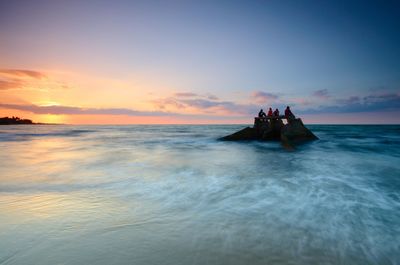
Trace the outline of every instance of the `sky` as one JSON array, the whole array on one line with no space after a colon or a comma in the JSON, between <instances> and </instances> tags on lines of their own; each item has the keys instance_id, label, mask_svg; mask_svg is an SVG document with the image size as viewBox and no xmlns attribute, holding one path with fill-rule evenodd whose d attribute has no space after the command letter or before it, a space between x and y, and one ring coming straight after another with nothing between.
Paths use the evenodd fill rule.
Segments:
<instances>
[{"instance_id":1,"label":"sky","mask_svg":"<svg viewBox=\"0 0 400 265\"><path fill-rule=\"evenodd\" d=\"M0 0L0 116L18 116L39 122L81 124L205 124L252 123L259 109L278 108L282 112L287 105L306 123L339 124L400 124L400 1L381 1L223 1L151 1L62 1L54 0L44 1Z\"/></svg>"}]
</instances>

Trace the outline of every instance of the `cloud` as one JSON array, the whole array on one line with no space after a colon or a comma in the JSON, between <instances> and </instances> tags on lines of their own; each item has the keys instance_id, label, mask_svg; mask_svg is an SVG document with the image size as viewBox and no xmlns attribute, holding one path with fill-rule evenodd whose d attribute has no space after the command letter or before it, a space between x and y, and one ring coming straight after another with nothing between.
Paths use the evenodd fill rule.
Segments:
<instances>
[{"instance_id":1,"label":"cloud","mask_svg":"<svg viewBox=\"0 0 400 265\"><path fill-rule=\"evenodd\" d=\"M47 78L45 74L41 72L37 71L26 70L14 69L0 69L0 90L4 90L21 89L28 87L33 84L36 84L42 80Z\"/></svg>"},{"instance_id":2,"label":"cloud","mask_svg":"<svg viewBox=\"0 0 400 265\"><path fill-rule=\"evenodd\" d=\"M217 96L210 94L208 96L207 94L207 99L212 100L219 100L219 98Z\"/></svg>"},{"instance_id":3,"label":"cloud","mask_svg":"<svg viewBox=\"0 0 400 265\"><path fill-rule=\"evenodd\" d=\"M400 95L396 93L384 93L380 94L371 94L363 97L357 96L351 96L343 99L339 99L335 100L336 104L327 106L322 106L315 108L302 111L300 113L349 113L372 112L396 111L400 111Z\"/></svg>"},{"instance_id":4,"label":"cloud","mask_svg":"<svg viewBox=\"0 0 400 265\"><path fill-rule=\"evenodd\" d=\"M155 104L156 108L163 110L171 106L177 109L184 109L185 107L185 105L179 101L182 101L173 97L168 97L170 98L158 99L153 101L153 104Z\"/></svg>"},{"instance_id":5,"label":"cloud","mask_svg":"<svg viewBox=\"0 0 400 265\"><path fill-rule=\"evenodd\" d=\"M182 103L183 103L188 106L204 109L210 108L227 104L226 102L222 102L214 101L203 99L185 99L180 101Z\"/></svg>"},{"instance_id":6,"label":"cloud","mask_svg":"<svg viewBox=\"0 0 400 265\"><path fill-rule=\"evenodd\" d=\"M185 93L183 97L181 94L183 93L176 93L172 96L151 101L155 104L156 108L162 110L171 109L181 111L191 112L195 112L210 115L210 114L219 115L225 115L232 116L230 115L246 116L251 114L249 113L255 113L258 107L251 104L241 104L231 101L222 101L218 99L218 97L209 94L205 95L201 95L192 93Z\"/></svg>"},{"instance_id":7,"label":"cloud","mask_svg":"<svg viewBox=\"0 0 400 265\"><path fill-rule=\"evenodd\" d=\"M330 98L330 97L329 93L327 89L320 89L322 90L318 90L313 93L313 96L321 99L326 99Z\"/></svg>"},{"instance_id":8,"label":"cloud","mask_svg":"<svg viewBox=\"0 0 400 265\"><path fill-rule=\"evenodd\" d=\"M207 113L193 114L172 112L162 111L140 111L131 109L123 108L85 108L70 106L62 106L58 105L48 106L40 106L32 104L12 104L0 103L0 109L8 109L24 111L29 112L36 114L43 114L66 115L120 115L142 117L172 117L181 119L184 118L188 118L196 120L227 120L238 118L243 118L242 114L237 116L231 115L228 116L224 115L213 114Z\"/></svg>"},{"instance_id":9,"label":"cloud","mask_svg":"<svg viewBox=\"0 0 400 265\"><path fill-rule=\"evenodd\" d=\"M188 107L194 108L201 111L208 113L221 113L231 115L235 115L244 116L251 115L257 111L258 107L252 104L239 104L235 102L229 101L216 101L204 99L188 99L180 101Z\"/></svg>"},{"instance_id":10,"label":"cloud","mask_svg":"<svg viewBox=\"0 0 400 265\"><path fill-rule=\"evenodd\" d=\"M203 95L190 92L182 92L176 93L169 97L153 100L152 103L155 104L156 108L162 110L169 109L173 109L183 111L187 110L211 114L209 113L231 112L235 110L235 114L238 112L234 108L240 106L234 102L224 101L219 101L218 97L211 94L207 94Z\"/></svg>"},{"instance_id":11,"label":"cloud","mask_svg":"<svg viewBox=\"0 0 400 265\"><path fill-rule=\"evenodd\" d=\"M45 91L49 89L67 89L70 87L64 82L59 80L55 80L48 77L45 73L38 71L15 69L0 69L0 90L26 89L35 90L40 90Z\"/></svg>"},{"instance_id":12,"label":"cloud","mask_svg":"<svg viewBox=\"0 0 400 265\"><path fill-rule=\"evenodd\" d=\"M140 116L160 116L177 115L181 114L174 113L155 111L139 111L130 109L122 108L85 108L70 106L53 105L51 106L40 106L32 104L22 105L14 104L10 104L0 103L0 108L18 110L25 111L37 114L54 114L77 115L117 115Z\"/></svg>"},{"instance_id":13,"label":"cloud","mask_svg":"<svg viewBox=\"0 0 400 265\"><path fill-rule=\"evenodd\" d=\"M30 77L28 78L39 79L43 79L47 77L43 72L35 71L31 70L15 69L0 69L0 76L6 76L23 78Z\"/></svg>"},{"instance_id":14,"label":"cloud","mask_svg":"<svg viewBox=\"0 0 400 265\"><path fill-rule=\"evenodd\" d=\"M201 110L209 112L212 111L221 111L228 112L233 112L237 113L239 108L238 104L228 101L218 101L203 99L193 99L191 100L184 100L183 103L184 103L188 106Z\"/></svg>"},{"instance_id":15,"label":"cloud","mask_svg":"<svg viewBox=\"0 0 400 265\"><path fill-rule=\"evenodd\" d=\"M198 95L199 94L188 92L177 92L179 93L175 93L174 96L179 97L197 97Z\"/></svg>"},{"instance_id":16,"label":"cloud","mask_svg":"<svg viewBox=\"0 0 400 265\"><path fill-rule=\"evenodd\" d=\"M188 92L178 92L174 94L173 97L182 98L203 98L211 100L217 100L220 99L216 96L211 94L201 95L196 93Z\"/></svg>"},{"instance_id":17,"label":"cloud","mask_svg":"<svg viewBox=\"0 0 400 265\"><path fill-rule=\"evenodd\" d=\"M259 104L264 104L276 102L279 98L279 96L275 94L262 91L254 91L251 95L254 101L255 102Z\"/></svg>"},{"instance_id":18,"label":"cloud","mask_svg":"<svg viewBox=\"0 0 400 265\"><path fill-rule=\"evenodd\" d=\"M346 99L338 100L339 104L338 108L346 112L354 112L377 111L400 110L400 95L395 93L382 93L380 94L372 94L362 97L356 96L352 96Z\"/></svg>"},{"instance_id":19,"label":"cloud","mask_svg":"<svg viewBox=\"0 0 400 265\"><path fill-rule=\"evenodd\" d=\"M379 102L384 102L388 103L389 102L398 104L400 101L400 95L395 93L384 93L382 94L376 94L365 96L363 99L367 104Z\"/></svg>"},{"instance_id":20,"label":"cloud","mask_svg":"<svg viewBox=\"0 0 400 265\"><path fill-rule=\"evenodd\" d=\"M293 98L291 99L287 101L286 100L286 105L295 106L309 106L313 105L313 102L311 101L307 98Z\"/></svg>"},{"instance_id":21,"label":"cloud","mask_svg":"<svg viewBox=\"0 0 400 265\"><path fill-rule=\"evenodd\" d=\"M337 103L341 105L352 105L359 104L360 102L360 97L358 96L350 96L350 97L343 99L337 99L336 102Z\"/></svg>"},{"instance_id":22,"label":"cloud","mask_svg":"<svg viewBox=\"0 0 400 265\"><path fill-rule=\"evenodd\" d=\"M300 114L344 113L371 112L400 111L400 95L397 93L379 93L355 96L351 96L344 98L335 98L328 93L328 89L314 91L313 96L318 97L325 98L329 97L329 101L324 101L324 104L320 105L311 97L307 98L291 98L285 99L278 95L261 91L256 91L251 93L251 101L242 103L234 101L227 101L216 99L210 99L206 96L199 95L192 97L179 97L173 96L153 101L157 109L164 110L177 111L181 113L198 113L210 115L241 116L240 117L251 116L258 112L261 104L265 104L266 101L271 102L272 100L275 107L283 108L287 105L294 107L294 111Z\"/></svg>"},{"instance_id":23,"label":"cloud","mask_svg":"<svg viewBox=\"0 0 400 265\"><path fill-rule=\"evenodd\" d=\"M1 79L1 76L0 79L0 90L7 90L14 89L18 89L24 86L24 82L20 80L16 79Z\"/></svg>"}]
</instances>

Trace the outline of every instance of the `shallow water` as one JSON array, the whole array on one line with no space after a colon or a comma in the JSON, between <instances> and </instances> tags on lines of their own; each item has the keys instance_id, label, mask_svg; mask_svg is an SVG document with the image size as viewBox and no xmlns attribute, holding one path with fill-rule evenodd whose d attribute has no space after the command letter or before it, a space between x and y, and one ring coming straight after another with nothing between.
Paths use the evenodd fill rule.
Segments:
<instances>
[{"instance_id":1,"label":"shallow water","mask_svg":"<svg viewBox=\"0 0 400 265\"><path fill-rule=\"evenodd\" d=\"M220 142L215 139L243 128L237 125L181 126L50 126L19 126L0 126L0 264L264 264L400 264L400 126L308 126L321 140L299 146L295 151L287 151L278 143L244 142Z\"/></svg>"}]
</instances>

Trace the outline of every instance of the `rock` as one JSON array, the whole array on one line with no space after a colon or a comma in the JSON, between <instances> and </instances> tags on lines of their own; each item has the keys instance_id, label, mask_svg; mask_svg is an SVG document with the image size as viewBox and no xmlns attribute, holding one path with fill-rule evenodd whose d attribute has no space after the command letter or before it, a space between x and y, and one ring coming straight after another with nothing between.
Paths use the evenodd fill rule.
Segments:
<instances>
[{"instance_id":1,"label":"rock","mask_svg":"<svg viewBox=\"0 0 400 265\"><path fill-rule=\"evenodd\" d=\"M301 119L297 118L298 119L292 119L288 121L288 124L284 125L281 130L281 135L280 135L282 143L288 144L297 143L310 140L316 140L318 139L310 130L305 127Z\"/></svg>"},{"instance_id":2,"label":"rock","mask_svg":"<svg viewBox=\"0 0 400 265\"><path fill-rule=\"evenodd\" d=\"M295 144L305 141L314 140L318 139L310 130L306 128L300 118L289 118L287 124L283 123L282 119L286 119L286 116L281 116L277 117L269 117L255 118L254 128L248 127L243 129L233 134L220 138L220 140L232 141L251 140L264 140L262 141L280 140L284 146L292 148L294 143Z\"/></svg>"},{"instance_id":3,"label":"rock","mask_svg":"<svg viewBox=\"0 0 400 265\"><path fill-rule=\"evenodd\" d=\"M269 122L268 122L266 127L262 134L261 140L280 140L281 130L284 125L281 119L275 119L277 120L272 120Z\"/></svg>"},{"instance_id":4,"label":"rock","mask_svg":"<svg viewBox=\"0 0 400 265\"><path fill-rule=\"evenodd\" d=\"M250 140L256 140L257 138L256 132L254 128L248 127L245 128L233 134L220 138L220 140L231 141Z\"/></svg>"}]
</instances>

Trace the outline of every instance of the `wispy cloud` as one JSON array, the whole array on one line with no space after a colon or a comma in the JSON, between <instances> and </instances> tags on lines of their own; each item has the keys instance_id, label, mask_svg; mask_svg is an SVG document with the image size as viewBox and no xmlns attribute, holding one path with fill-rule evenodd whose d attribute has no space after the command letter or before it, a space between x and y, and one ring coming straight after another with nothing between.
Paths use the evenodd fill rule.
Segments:
<instances>
[{"instance_id":1,"label":"wispy cloud","mask_svg":"<svg viewBox=\"0 0 400 265\"><path fill-rule=\"evenodd\" d=\"M259 104L270 104L276 102L279 98L280 97L276 94L271 93L262 91L254 91L251 95L253 101Z\"/></svg>"},{"instance_id":2,"label":"wispy cloud","mask_svg":"<svg viewBox=\"0 0 400 265\"><path fill-rule=\"evenodd\" d=\"M347 105L349 106L353 105L360 104L360 100L361 100L359 96L351 96L346 98L336 99L335 101L337 104L347 106Z\"/></svg>"},{"instance_id":3,"label":"wispy cloud","mask_svg":"<svg viewBox=\"0 0 400 265\"><path fill-rule=\"evenodd\" d=\"M218 120L222 121L227 120L238 118L242 118L242 115L234 116L233 115L227 116L223 115L202 113L196 114L182 113L162 111L142 111L125 108L86 108L71 106L54 105L52 106L40 106L32 104L12 104L0 103L0 109L6 109L24 111L36 114L43 114L66 115L119 115L137 117L166 117L182 119L205 120Z\"/></svg>"},{"instance_id":4,"label":"wispy cloud","mask_svg":"<svg viewBox=\"0 0 400 265\"><path fill-rule=\"evenodd\" d=\"M27 77L37 79L42 79L47 77L48 76L44 73L39 71L28 70L22 69L0 69L0 74L1 76L20 77L25 78Z\"/></svg>"},{"instance_id":5,"label":"wispy cloud","mask_svg":"<svg viewBox=\"0 0 400 265\"><path fill-rule=\"evenodd\" d=\"M216 96L211 94L208 94L207 97L207 99L212 100L218 100L220 99Z\"/></svg>"},{"instance_id":6,"label":"wispy cloud","mask_svg":"<svg viewBox=\"0 0 400 265\"><path fill-rule=\"evenodd\" d=\"M190 97L197 97L198 95L198 94L190 92L178 92L173 95L176 97L185 97L183 98Z\"/></svg>"},{"instance_id":7,"label":"wispy cloud","mask_svg":"<svg viewBox=\"0 0 400 265\"><path fill-rule=\"evenodd\" d=\"M396 93L383 93L379 94L372 94L364 96L350 96L346 98L336 99L333 104L309 109L302 111L302 113L347 113L370 112L399 111L400 111L400 95Z\"/></svg>"},{"instance_id":8,"label":"wispy cloud","mask_svg":"<svg viewBox=\"0 0 400 265\"><path fill-rule=\"evenodd\" d=\"M18 89L24 86L24 82L21 80L15 79L9 78L11 79L2 79L0 75L0 90L5 90Z\"/></svg>"},{"instance_id":9,"label":"wispy cloud","mask_svg":"<svg viewBox=\"0 0 400 265\"><path fill-rule=\"evenodd\" d=\"M243 115L248 114L248 110L246 105L239 104L231 101L219 101L204 99L187 99L179 101L188 107L195 108L195 109L209 113L216 112L214 113L219 113L232 114L239 115L237 114Z\"/></svg>"},{"instance_id":10,"label":"wispy cloud","mask_svg":"<svg viewBox=\"0 0 400 265\"><path fill-rule=\"evenodd\" d=\"M47 74L41 71L37 71L20 69L0 69L0 90L26 89L40 90L57 89L65 89L69 86L64 82L50 78Z\"/></svg>"},{"instance_id":11,"label":"wispy cloud","mask_svg":"<svg viewBox=\"0 0 400 265\"><path fill-rule=\"evenodd\" d=\"M199 94L191 92L178 92L173 94L173 97L180 98L205 98L211 100L217 100L220 99L216 96L212 94Z\"/></svg>"},{"instance_id":12,"label":"wispy cloud","mask_svg":"<svg viewBox=\"0 0 400 265\"><path fill-rule=\"evenodd\" d=\"M141 111L124 108L86 108L71 106L54 105L52 106L40 106L32 104L23 105L15 104L10 104L0 103L0 108L18 110L25 111L37 114L55 114L78 115L117 115L140 116L158 116L181 115L177 113L172 113L157 111Z\"/></svg>"},{"instance_id":13,"label":"wispy cloud","mask_svg":"<svg viewBox=\"0 0 400 265\"><path fill-rule=\"evenodd\" d=\"M180 102L182 100L173 97L169 97L167 98L157 99L152 101L152 102L155 106L157 109L164 110L171 107L173 108L180 109L184 109L186 105Z\"/></svg>"},{"instance_id":14,"label":"wispy cloud","mask_svg":"<svg viewBox=\"0 0 400 265\"><path fill-rule=\"evenodd\" d=\"M164 110L175 110L181 112L193 112L210 115L210 114L219 115L232 115L245 116L255 112L258 107L257 107L252 104L243 104L237 103L233 101L225 101L221 100L216 96L208 94L209 95L201 95L193 93L188 93L183 96L179 93L180 94L176 93L169 97L153 100L152 102L157 109Z\"/></svg>"},{"instance_id":15,"label":"wispy cloud","mask_svg":"<svg viewBox=\"0 0 400 265\"><path fill-rule=\"evenodd\" d=\"M313 96L318 98L321 99L326 99L330 98L330 97L329 93L327 89L322 89L320 90L316 90L313 94Z\"/></svg>"}]
</instances>

